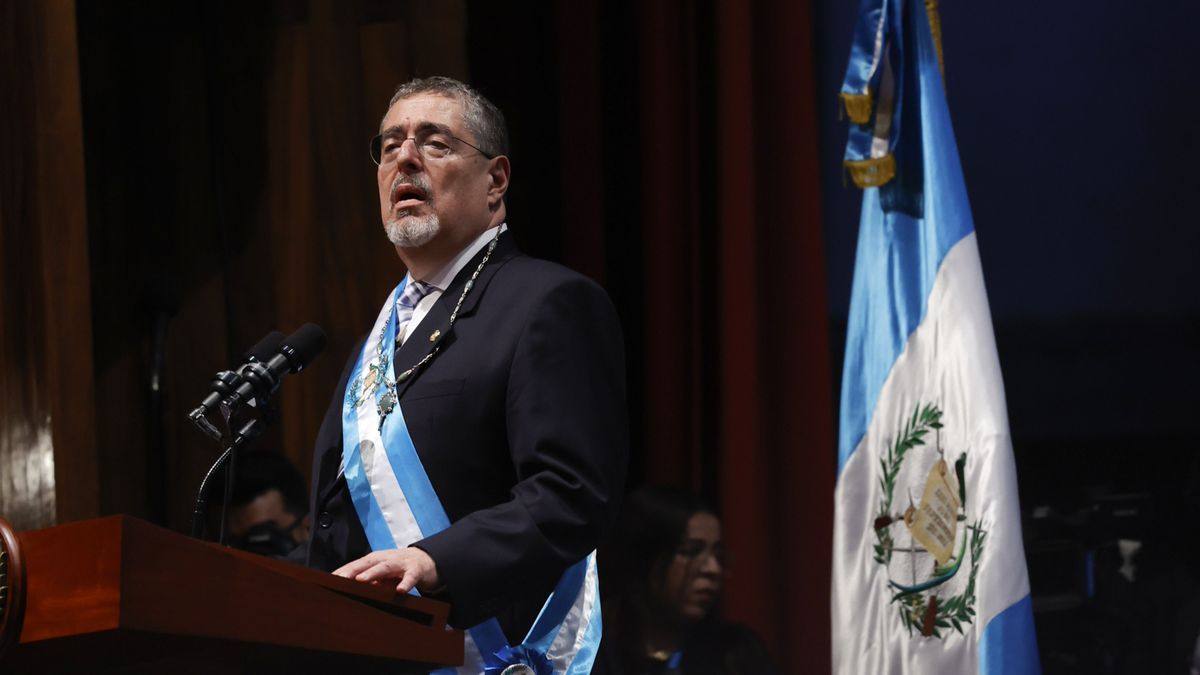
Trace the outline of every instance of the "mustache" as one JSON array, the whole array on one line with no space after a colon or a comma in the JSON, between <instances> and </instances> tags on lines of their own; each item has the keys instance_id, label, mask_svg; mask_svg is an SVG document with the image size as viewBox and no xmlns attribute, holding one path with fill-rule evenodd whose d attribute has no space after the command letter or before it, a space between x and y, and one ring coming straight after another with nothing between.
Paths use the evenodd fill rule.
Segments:
<instances>
[{"instance_id":1,"label":"mustache","mask_svg":"<svg viewBox=\"0 0 1200 675\"><path fill-rule=\"evenodd\" d=\"M400 172L392 182L390 189L390 194L394 202L396 192L401 185L410 185L417 188L423 192L427 201L432 201L432 193L427 180L423 177L419 175L408 175Z\"/></svg>"}]
</instances>

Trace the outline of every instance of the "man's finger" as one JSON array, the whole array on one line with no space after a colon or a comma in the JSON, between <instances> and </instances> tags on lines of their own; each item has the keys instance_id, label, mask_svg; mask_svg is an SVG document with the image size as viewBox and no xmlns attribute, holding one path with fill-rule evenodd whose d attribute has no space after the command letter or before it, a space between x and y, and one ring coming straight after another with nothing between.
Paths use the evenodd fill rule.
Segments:
<instances>
[{"instance_id":1,"label":"man's finger","mask_svg":"<svg viewBox=\"0 0 1200 675\"><path fill-rule=\"evenodd\" d=\"M353 578L362 571L373 566L378 558L376 551L346 564L333 571L332 574L348 578Z\"/></svg>"},{"instance_id":2,"label":"man's finger","mask_svg":"<svg viewBox=\"0 0 1200 675\"><path fill-rule=\"evenodd\" d=\"M418 581L418 576L415 570L409 569L404 572L403 576L397 587L397 592L404 594L409 593L416 585Z\"/></svg>"},{"instance_id":3,"label":"man's finger","mask_svg":"<svg viewBox=\"0 0 1200 675\"><path fill-rule=\"evenodd\" d=\"M383 560L355 576L354 578L359 581L373 581L379 579L385 579L400 578L404 570L403 566L392 561Z\"/></svg>"},{"instance_id":4,"label":"man's finger","mask_svg":"<svg viewBox=\"0 0 1200 675\"><path fill-rule=\"evenodd\" d=\"M333 571L332 574L347 578L354 578L354 576L374 563L368 562L365 558L361 558L350 562Z\"/></svg>"}]
</instances>

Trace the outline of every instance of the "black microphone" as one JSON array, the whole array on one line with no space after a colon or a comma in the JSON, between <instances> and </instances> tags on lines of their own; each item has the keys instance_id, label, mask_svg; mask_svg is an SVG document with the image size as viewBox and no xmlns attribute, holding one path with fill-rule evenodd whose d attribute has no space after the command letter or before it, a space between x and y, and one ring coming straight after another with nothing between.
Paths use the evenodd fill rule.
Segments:
<instances>
[{"instance_id":1,"label":"black microphone","mask_svg":"<svg viewBox=\"0 0 1200 675\"><path fill-rule=\"evenodd\" d=\"M284 340L283 333L273 330L247 351L243 356L243 364L233 371L222 371L216 374L210 385L211 391L196 409L189 414L189 418L205 433L215 440L221 440L222 433L207 419L207 415L219 405L224 398L232 394L244 381L244 373L251 364L264 362L270 359L272 355L277 353Z\"/></svg>"},{"instance_id":2,"label":"black microphone","mask_svg":"<svg viewBox=\"0 0 1200 675\"><path fill-rule=\"evenodd\" d=\"M219 373L213 387L219 403L212 401L213 393L189 416L200 429L219 442L225 442L222 432L206 418L212 406L218 405L226 421L230 423L234 412L243 404L251 404L264 409L264 414L252 418L237 430L230 429L229 445L209 470L202 481L198 492L193 513L192 534L199 539L203 535L209 481L221 465L226 464L225 487L219 541L224 544L225 534L226 510L231 502L236 459L239 448L259 436L266 425L265 407L268 399L277 390L284 375L302 371L326 347L326 335L318 325L307 323L286 339L278 340L279 333L270 334L251 350L252 357L235 373Z\"/></svg>"},{"instance_id":3,"label":"black microphone","mask_svg":"<svg viewBox=\"0 0 1200 675\"><path fill-rule=\"evenodd\" d=\"M220 401L224 413L229 414L246 402L264 403L277 390L284 375L301 371L326 347L326 335L320 327L311 323L306 323L279 345L277 352L266 361L257 360L246 364L240 371L242 381Z\"/></svg>"},{"instance_id":4,"label":"black microphone","mask_svg":"<svg viewBox=\"0 0 1200 675\"><path fill-rule=\"evenodd\" d=\"M242 372L250 364L269 360L278 350L284 339L284 335L279 331L272 331L263 338L243 355L243 364L235 371L223 371L217 374L211 384L212 391L199 405L207 411L214 409L221 400L232 393L242 382Z\"/></svg>"},{"instance_id":5,"label":"black microphone","mask_svg":"<svg viewBox=\"0 0 1200 675\"><path fill-rule=\"evenodd\" d=\"M246 363L258 361L265 361L269 360L271 356L277 352L285 337L281 331L271 331L252 347L243 354L243 359Z\"/></svg>"}]
</instances>

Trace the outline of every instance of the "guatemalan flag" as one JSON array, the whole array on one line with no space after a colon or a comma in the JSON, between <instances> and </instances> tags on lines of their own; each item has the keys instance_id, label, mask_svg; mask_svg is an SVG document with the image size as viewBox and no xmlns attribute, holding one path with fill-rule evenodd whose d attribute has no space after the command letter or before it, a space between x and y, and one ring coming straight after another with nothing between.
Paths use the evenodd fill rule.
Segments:
<instances>
[{"instance_id":1,"label":"guatemalan flag","mask_svg":"<svg viewBox=\"0 0 1200 675\"><path fill-rule=\"evenodd\" d=\"M832 590L833 664L837 673L1037 673L1039 666L1022 538L1016 477L1002 382L973 224L943 88L939 24L934 0L863 0L841 99L851 123L845 165L864 193L847 336L841 403Z\"/></svg>"}]
</instances>

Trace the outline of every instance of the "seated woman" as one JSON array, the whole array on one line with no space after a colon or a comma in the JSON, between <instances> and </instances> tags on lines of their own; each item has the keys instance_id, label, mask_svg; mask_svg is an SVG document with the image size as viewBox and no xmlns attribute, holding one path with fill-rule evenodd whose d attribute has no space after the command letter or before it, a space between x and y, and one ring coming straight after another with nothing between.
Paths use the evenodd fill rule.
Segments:
<instances>
[{"instance_id":1,"label":"seated woman","mask_svg":"<svg viewBox=\"0 0 1200 675\"><path fill-rule=\"evenodd\" d=\"M759 638L746 627L720 621L717 606L727 562L721 539L721 523L715 512L687 493L659 488L642 488L628 496L612 538L600 555L604 618L603 673L610 675L715 675L768 674L776 672Z\"/></svg>"}]
</instances>

